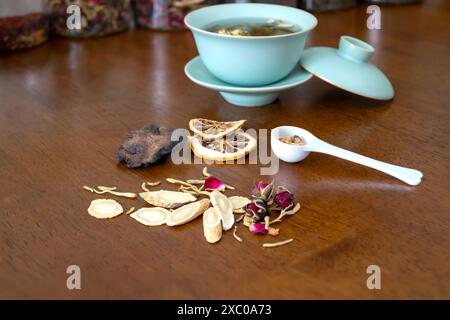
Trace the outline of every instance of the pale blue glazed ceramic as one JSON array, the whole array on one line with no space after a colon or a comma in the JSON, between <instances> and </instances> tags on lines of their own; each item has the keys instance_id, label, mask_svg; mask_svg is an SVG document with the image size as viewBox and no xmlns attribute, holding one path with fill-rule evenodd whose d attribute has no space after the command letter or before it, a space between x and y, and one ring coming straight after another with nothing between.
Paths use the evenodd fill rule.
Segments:
<instances>
[{"instance_id":1,"label":"pale blue glazed ceramic","mask_svg":"<svg viewBox=\"0 0 450 320\"><path fill-rule=\"evenodd\" d=\"M243 87L232 85L217 78L205 67L200 57L196 57L186 64L185 69L185 74L194 82L204 87L214 90L219 91L226 101L232 104L240 106L260 106L269 104L278 98L280 92L296 86L310 79L313 76L298 65L294 69L289 75L278 82L263 86L257 87Z\"/></svg>"},{"instance_id":2,"label":"pale blue glazed ceramic","mask_svg":"<svg viewBox=\"0 0 450 320\"><path fill-rule=\"evenodd\" d=\"M276 82L287 76L294 68L301 58L308 32L316 26L317 20L314 16L303 10L285 6L266 4L247 3L243 4L227 4L210 6L193 11L185 17L185 23L193 33L198 51L205 65L212 74L223 81L240 86L260 86ZM223 20L240 18L244 22L248 18L278 19L290 24L294 24L300 27L300 31L286 35L255 37L223 35L206 31L205 29Z\"/></svg>"},{"instance_id":3,"label":"pale blue glazed ceramic","mask_svg":"<svg viewBox=\"0 0 450 320\"><path fill-rule=\"evenodd\" d=\"M389 80L384 73L372 64L368 62L375 50L372 46L365 42L356 38L348 36L341 36L338 49L326 47L315 47L306 49L301 59L301 65L312 74L335 86L350 92L369 98L381 100L389 100L393 98L394 94L394 90Z\"/></svg>"}]
</instances>

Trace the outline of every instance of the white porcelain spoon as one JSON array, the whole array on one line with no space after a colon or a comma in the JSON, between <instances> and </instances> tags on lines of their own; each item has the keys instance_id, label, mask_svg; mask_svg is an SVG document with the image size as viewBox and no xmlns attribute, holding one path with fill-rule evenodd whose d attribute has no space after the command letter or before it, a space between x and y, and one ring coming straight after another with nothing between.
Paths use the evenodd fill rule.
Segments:
<instances>
[{"instance_id":1,"label":"white porcelain spoon","mask_svg":"<svg viewBox=\"0 0 450 320\"><path fill-rule=\"evenodd\" d=\"M420 171L413 169L398 166L379 161L332 145L316 137L308 131L294 126L283 126L272 129L271 134L271 147L276 156L282 160L288 162L299 162L308 156L310 152L317 152L327 154L350 161L381 171L394 177L410 185L417 185L421 182L423 175ZM305 145L294 145L282 142L278 138L293 136L298 135L305 143Z\"/></svg>"}]
</instances>

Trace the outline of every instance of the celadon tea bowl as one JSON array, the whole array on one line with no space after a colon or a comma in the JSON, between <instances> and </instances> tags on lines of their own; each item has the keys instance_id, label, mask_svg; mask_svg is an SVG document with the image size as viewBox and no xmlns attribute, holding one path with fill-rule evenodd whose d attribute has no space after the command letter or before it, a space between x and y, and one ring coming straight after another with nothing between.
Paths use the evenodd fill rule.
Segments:
<instances>
[{"instance_id":1,"label":"celadon tea bowl","mask_svg":"<svg viewBox=\"0 0 450 320\"><path fill-rule=\"evenodd\" d=\"M242 86L262 86L276 82L287 76L294 68L302 56L308 32L317 25L317 20L314 16L307 12L296 8L278 5L251 3L243 3L241 4L227 4L210 6L193 11L185 17L185 24L192 31L199 54L206 68L216 77L231 84ZM299 30L293 33L273 36L236 36L220 34L207 31L206 29L218 23L231 19L243 23L250 19L267 20L273 19L297 26Z\"/></svg>"}]
</instances>

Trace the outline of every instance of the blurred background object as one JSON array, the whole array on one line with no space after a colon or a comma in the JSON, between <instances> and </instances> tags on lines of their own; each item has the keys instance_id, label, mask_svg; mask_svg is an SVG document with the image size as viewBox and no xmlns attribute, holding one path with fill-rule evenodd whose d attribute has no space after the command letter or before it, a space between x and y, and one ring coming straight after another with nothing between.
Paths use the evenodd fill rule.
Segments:
<instances>
[{"instance_id":1,"label":"blurred background object","mask_svg":"<svg viewBox=\"0 0 450 320\"><path fill-rule=\"evenodd\" d=\"M167 30L172 29L184 29L184 17L191 11L207 5L217 4L220 2L216 0L132 0L136 24L138 27L142 27Z\"/></svg>"},{"instance_id":2,"label":"blurred background object","mask_svg":"<svg viewBox=\"0 0 450 320\"><path fill-rule=\"evenodd\" d=\"M418 3L422 2L422 0L365 0L365 2L375 4L407 4Z\"/></svg>"},{"instance_id":3,"label":"blurred background object","mask_svg":"<svg viewBox=\"0 0 450 320\"><path fill-rule=\"evenodd\" d=\"M107 35L123 31L129 28L133 17L131 4L131 0L46 0L49 15L51 30L54 33L62 36L75 37L87 37ZM68 15L66 11L68 6L72 4L77 4L81 9L81 30L72 29L68 29L66 24Z\"/></svg>"},{"instance_id":4,"label":"blurred background object","mask_svg":"<svg viewBox=\"0 0 450 320\"><path fill-rule=\"evenodd\" d=\"M357 0L298 0L298 6L303 9L314 12L338 10L347 9L357 5Z\"/></svg>"},{"instance_id":5,"label":"blurred background object","mask_svg":"<svg viewBox=\"0 0 450 320\"><path fill-rule=\"evenodd\" d=\"M420 0L278 0L261 0L257 1L245 0L0 0L0 51L6 51L34 47L46 41L49 32L66 37L87 37L108 35L126 30L132 26L163 30L179 30L185 28L184 18L189 12L204 6L225 3L233 3L254 2L271 3L296 7L309 11L316 12L346 9L356 6L358 2L362 5L377 4L406 4L423 2ZM81 10L81 29L70 30L67 26L67 20L70 15L67 11L68 6L73 4L78 5Z\"/></svg>"},{"instance_id":6,"label":"blurred background object","mask_svg":"<svg viewBox=\"0 0 450 320\"><path fill-rule=\"evenodd\" d=\"M43 0L0 0L0 51L7 51L28 48L36 46L46 41L48 37L48 26L44 10L44 5Z\"/></svg>"}]
</instances>

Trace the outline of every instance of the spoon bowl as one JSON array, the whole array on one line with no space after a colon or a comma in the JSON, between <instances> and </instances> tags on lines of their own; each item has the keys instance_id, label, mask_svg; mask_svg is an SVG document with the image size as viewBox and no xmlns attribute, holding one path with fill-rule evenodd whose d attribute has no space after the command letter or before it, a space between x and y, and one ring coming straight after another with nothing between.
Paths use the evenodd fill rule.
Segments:
<instances>
[{"instance_id":1,"label":"spoon bowl","mask_svg":"<svg viewBox=\"0 0 450 320\"><path fill-rule=\"evenodd\" d=\"M293 126L281 126L271 130L271 147L276 156L280 159L284 161L289 163L293 163L298 162L304 159L308 156L310 152L307 148L311 142L313 142L315 137L307 131L301 128ZM300 136L305 143L306 144L301 146L297 145L291 145L283 142L279 139L283 137L289 136L293 136L295 135Z\"/></svg>"},{"instance_id":2,"label":"spoon bowl","mask_svg":"<svg viewBox=\"0 0 450 320\"><path fill-rule=\"evenodd\" d=\"M298 162L304 159L312 152L317 152L327 154L372 168L388 174L410 185L417 185L421 182L423 175L420 171L413 169L398 166L390 164L366 157L358 154L332 145L316 137L307 130L293 126L281 126L271 130L271 147L276 156L282 160L291 163ZM299 136L306 145L294 145L282 142L280 138L294 135Z\"/></svg>"}]
</instances>

